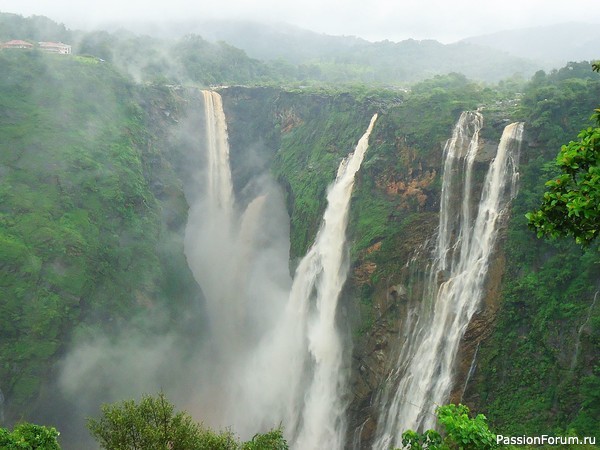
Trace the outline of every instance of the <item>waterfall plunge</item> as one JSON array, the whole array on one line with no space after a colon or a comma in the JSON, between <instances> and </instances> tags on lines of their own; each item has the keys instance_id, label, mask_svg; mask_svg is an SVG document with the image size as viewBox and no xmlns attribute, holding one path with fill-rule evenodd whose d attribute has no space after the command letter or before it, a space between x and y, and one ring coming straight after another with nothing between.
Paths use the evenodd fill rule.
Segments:
<instances>
[{"instance_id":1,"label":"waterfall plunge","mask_svg":"<svg viewBox=\"0 0 600 450\"><path fill-rule=\"evenodd\" d=\"M240 378L236 398L245 398L249 392L257 392L251 407L254 414L246 415L245 421L254 419L250 428L264 429L282 422L292 448L301 450L322 449L341 449L344 443L345 429L345 404L343 400L346 378L342 357L343 353L341 338L335 322L338 299L348 272L345 236L354 177L360 166L368 146L368 139L376 120L375 114L353 153L340 163L336 180L327 193L328 205L314 243L297 268L286 306L277 324L265 337L249 359L248 366Z\"/></svg>"},{"instance_id":2,"label":"waterfall plunge","mask_svg":"<svg viewBox=\"0 0 600 450\"><path fill-rule=\"evenodd\" d=\"M236 397L239 379L243 378L247 360L268 330L272 329L282 313L291 284L288 268L289 256L289 222L282 195L272 180L265 176L255 182L252 189L257 195L243 208L235 201L232 184L226 123L221 97L217 92L203 91L205 138L198 147L206 161L193 176L194 191L190 196L190 207L185 235L185 254L190 268L206 299L204 305L208 328L207 339L199 343L196 351L198 380L193 392L188 393L188 408L208 424L218 428L231 426L246 439L259 429L251 429L248 423L260 414L255 408L258 392L249 390ZM237 417L238 412L246 410L246 416ZM279 425L279 420L269 424L269 428Z\"/></svg>"},{"instance_id":3,"label":"waterfall plunge","mask_svg":"<svg viewBox=\"0 0 600 450\"><path fill-rule=\"evenodd\" d=\"M346 255L346 230L350 201L356 173L359 169L368 146L368 139L378 115L374 115L365 134L360 139L354 153L350 155L340 164L335 182L329 190L327 197L328 205L314 244L298 266L294 280L290 297L290 306L307 319L306 335L310 359L314 362L313 371L306 393L300 432L295 442L297 449L338 449L342 447L345 430L344 405L341 400L345 383L342 360L342 345L335 321L338 299L347 276L348 266ZM311 318L306 315L309 304L313 296L316 308Z\"/></svg>"},{"instance_id":4,"label":"waterfall plunge","mask_svg":"<svg viewBox=\"0 0 600 450\"><path fill-rule=\"evenodd\" d=\"M487 173L477 211L472 211L473 166L479 147L479 134L482 124L482 116L477 112L465 112L461 116L444 150L445 155L438 237L423 301L415 307L417 320L412 325L409 337L401 350L397 365L379 402L380 414L374 449L387 449L391 446L401 446L401 434L408 429L426 429L435 426L435 408L446 401L451 390L454 363L460 341L482 298L485 279L496 238L498 221L516 191L518 153L523 131L522 123L509 124L504 130L496 155Z\"/></svg>"},{"instance_id":5,"label":"waterfall plunge","mask_svg":"<svg viewBox=\"0 0 600 450\"><path fill-rule=\"evenodd\" d=\"M268 217L263 209L269 204L262 194L250 203L239 221L236 217L229 164L226 126L220 97L217 93L205 91L206 141L206 193L202 201L190 208L185 245L188 262L207 299L207 310L211 327L211 340L220 356L215 380L209 380L212 390L199 401L218 403L220 411L216 421L222 426L231 426L244 437L283 424L293 448L304 450L328 448L334 450L342 448L345 434L345 404L342 398L345 387L345 375L341 337L335 323L338 299L347 276L348 266L345 237L350 201L355 175L360 168L377 115L373 116L366 132L360 139L354 152L341 162L335 181L328 191L328 204L314 244L298 266L291 287L272 282L269 271L249 275L265 252L265 245L258 243L257 238ZM248 296L246 290L253 286L278 285L269 291L272 301L258 303L261 296ZM276 318L271 320L251 315L253 310ZM277 258L280 267L287 267L287 261ZM249 335L248 327L261 332Z\"/></svg>"}]
</instances>

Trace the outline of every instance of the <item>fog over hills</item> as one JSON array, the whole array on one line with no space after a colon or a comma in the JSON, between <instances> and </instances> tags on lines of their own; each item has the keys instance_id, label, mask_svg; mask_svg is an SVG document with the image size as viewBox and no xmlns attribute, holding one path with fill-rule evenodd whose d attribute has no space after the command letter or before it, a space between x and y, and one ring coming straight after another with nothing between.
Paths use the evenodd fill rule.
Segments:
<instances>
[{"instance_id":1,"label":"fog over hills","mask_svg":"<svg viewBox=\"0 0 600 450\"><path fill-rule=\"evenodd\" d=\"M276 65L278 70L288 73L296 69L298 80L317 80L325 82L348 82L394 84L418 81L439 74L457 72L475 80L494 82L516 75L527 78L540 69L547 70L562 67L569 61L592 60L597 56L596 49L600 48L600 31L592 24L572 23L499 32L493 34L470 37L454 43L444 44L432 39L422 40L408 39L397 42L387 40L372 42L356 36L338 36L319 33L281 22L261 22L245 20L200 20L192 18L178 21L117 21L101 26L114 37L102 36L103 48L116 48L116 41L142 40L143 47L156 46L160 40L168 45L187 36L198 36L211 43L226 43L230 46L210 51L217 54L224 49L230 53L239 50L238 58L256 60L247 64L255 66L261 61ZM41 16L23 19L22 29L28 29L27 23L44 23L44 29L59 30L46 36L20 36L24 38L69 40L70 32L65 27ZM7 39L14 38L7 30L18 22L16 15L4 14L0 21L7 25L1 35ZM94 55L94 49L87 46L85 51ZM131 58L127 56L127 66L131 66ZM157 53L157 49L142 54ZM143 36L148 36L153 38L146 41Z\"/></svg>"},{"instance_id":2,"label":"fog over hills","mask_svg":"<svg viewBox=\"0 0 600 450\"><path fill-rule=\"evenodd\" d=\"M359 74L362 82L378 82L413 81L444 73L459 72L470 78L486 81L496 81L517 74L527 77L539 69L539 65L530 60L468 42L444 44L432 39L422 40L408 39L398 42L386 40L373 42L354 36L337 36L319 33L284 23L261 23L252 21L220 20L190 21L156 24L143 23L113 24L109 30L129 29L137 33L171 39L191 34L199 35L211 42L225 42L244 51L250 57L265 61L279 61L296 65L308 65L317 64L327 70L334 68L338 72Z\"/></svg>"},{"instance_id":3,"label":"fog over hills","mask_svg":"<svg viewBox=\"0 0 600 450\"><path fill-rule=\"evenodd\" d=\"M600 40L600 27L596 24L571 22L547 26L503 31L485 35L470 37L460 41L484 46L509 53L512 55L533 60L545 66L558 67L569 61L591 60L599 58Z\"/></svg>"},{"instance_id":4,"label":"fog over hills","mask_svg":"<svg viewBox=\"0 0 600 450\"><path fill-rule=\"evenodd\" d=\"M495 61L507 67L519 66L516 71L528 76L536 68L550 69L560 67L571 61L592 60L597 58L600 45L600 27L594 24L575 22L502 31L490 34L469 37L450 44L443 44L435 40L418 40L410 39L394 42L388 40L373 42L354 36L336 36L315 32L285 23L260 23L255 21L225 20L199 21L190 21L169 25L136 24L124 26L141 33L165 37L174 37L193 33L213 42L224 41L245 51L250 57L265 60L275 60L280 59L293 64L303 64L317 61L330 60L337 63L359 62L363 57L376 66L380 64L389 65L391 59L398 58L404 64L403 58L414 57L415 46L422 52L418 57L429 58L434 56L443 60L446 55L456 63L446 69L451 70L466 70L465 75L482 78L481 74L474 70L460 68L462 57L471 61L464 66L477 66L480 61ZM499 70L505 76L505 70Z\"/></svg>"}]
</instances>

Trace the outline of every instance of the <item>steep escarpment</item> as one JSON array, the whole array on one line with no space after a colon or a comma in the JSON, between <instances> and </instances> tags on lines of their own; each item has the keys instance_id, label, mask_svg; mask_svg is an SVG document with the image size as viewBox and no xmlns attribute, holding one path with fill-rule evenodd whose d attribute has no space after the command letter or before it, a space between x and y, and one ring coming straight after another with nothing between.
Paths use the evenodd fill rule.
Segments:
<instances>
[{"instance_id":1,"label":"steep escarpment","mask_svg":"<svg viewBox=\"0 0 600 450\"><path fill-rule=\"evenodd\" d=\"M327 155L339 158L334 139L319 148L323 134L338 136L330 131L367 115L373 108L383 111L373 132L370 147L358 177L352 202L350 228L352 270L339 316L340 324L347 327L348 344L353 346L351 391L349 395L349 444L360 435L360 441L368 442L375 428L374 403L397 352L400 324L407 314L410 299L420 297L438 221L442 145L461 111L488 102L493 108L484 109L483 143L476 184L481 182L502 130L509 120L526 121L519 194L510 213L500 225L498 245L489 268L482 305L467 328L458 353L454 389L449 400L466 402L474 411L484 412L500 431L519 433L536 428L576 426L578 430L594 432L595 410L591 390L597 381L594 355L597 348L594 295L598 287L597 258L593 249L583 254L569 243L546 244L536 239L526 227L524 213L535 206L551 162L560 143L572 139L594 105L595 80L576 78L572 69L565 69L549 76L539 75L521 96L521 100L496 103L459 79L452 84L429 82L389 101L353 95L333 98L317 93L281 93L271 90L264 98L273 108L266 107L257 91L232 89L223 94L230 107L232 142L236 142L236 127L252 123L252 112L240 113L243 102L258 102L268 114L259 116L263 133L252 140L272 162L264 165L274 167L277 178L286 193L291 216L301 218L292 228L292 250L300 256L314 235L314 226L322 209L323 189L332 178L335 163L327 164ZM334 114L344 97L354 112L345 119ZM528 398L531 394L540 401L509 405L502 399ZM521 384L519 373L530 374L532 382ZM582 383L585 393L572 394L576 383ZM312 182L320 189L304 191L303 186ZM514 372L509 359L521 355ZM528 368L527 357L537 362L535 368ZM307 127L308 116L320 118ZM562 270L551 268L564 263ZM330 151L314 152L315 147ZM551 391L541 386L556 386Z\"/></svg>"},{"instance_id":2,"label":"steep escarpment","mask_svg":"<svg viewBox=\"0 0 600 450\"><path fill-rule=\"evenodd\" d=\"M576 77L572 75L580 66L575 65L548 75L539 72L524 95L522 109L528 124L528 145L523 151L521 167L520 193L515 202L504 245L507 264L501 287L499 309L494 323L487 328L487 336L481 344L463 400L486 414L499 431L505 434L542 433L547 429L574 430L580 435L597 435L600 412L597 407L598 365L598 314L596 296L600 280L598 247L583 249L566 240L540 241L527 229L525 213L537 207L543 191L545 180L553 176L552 162L560 145L576 138L579 129L587 125L590 111L597 107L599 80L588 71Z\"/></svg>"},{"instance_id":3,"label":"steep escarpment","mask_svg":"<svg viewBox=\"0 0 600 450\"><path fill-rule=\"evenodd\" d=\"M412 187L404 196L396 199L398 212L405 208L410 194L416 198L417 211L412 213L413 217L399 226L398 241L408 240L410 247L383 280L374 279L376 303L372 307L375 323L367 328L363 346L356 355L356 386L354 434L348 437L358 449L371 445L376 426L379 434L378 447L392 436L383 434L384 423L396 423L395 413L406 421L408 413L396 413L393 409L403 402L415 409L415 419L431 409L427 401L429 386L409 388L408 395L425 398L412 400L401 398L399 404L395 399L396 384L405 385L412 376L413 381L420 382L423 375L409 373L411 367L430 357L424 352L446 345L454 331L445 329L447 336L438 342L433 334L428 336L428 329L435 333L442 330L447 319L440 319L440 323L425 327L421 324L429 316L427 304L435 305L434 321L447 302L452 302L457 318L465 306L461 306L466 298L480 299L484 294L477 288L468 293L458 293L460 282L452 280L461 264L455 255L452 265L445 268L443 255L448 254L437 235L437 227L442 228L441 216L438 220L438 211L443 211L447 220L454 221L459 217L469 223L469 215L478 222L485 216L485 212L477 213L479 198L484 199L482 192L484 176L486 185L490 182L487 174L490 159L496 154L494 141L482 138L479 129L464 142L467 130L461 126L454 131L444 150L447 159L454 154L456 145L467 145L472 158L468 165L465 158L454 167L438 160L437 170L431 167L425 176L416 171L417 176L397 184ZM462 241L460 258L469 258L466 242L477 229L477 224L464 237L462 227L471 225L463 224L461 228L446 233L448 239ZM373 274L380 267L386 270L387 258L376 263L368 260L375 251L380 251L383 245L370 247L365 256ZM427 189L428 183L438 182L444 171L445 200L440 204L440 193L438 189ZM445 351L439 349L435 358L439 360L450 358L455 350L449 348ZM434 199L424 221L414 220L419 214L424 215L427 197ZM478 114L469 114L477 119L478 128L486 121ZM459 277L465 281L465 290L470 276L465 270ZM414 355L415 348L424 346L419 339L432 340ZM437 292L441 282L447 282L444 294ZM483 238L477 237L478 245L483 245ZM490 130L485 135L496 135L495 130ZM465 170L466 181L459 176ZM386 194L397 193L388 188ZM399 432L396 424L393 434ZM428 413L424 420L430 421ZM473 256L479 262L484 260Z\"/></svg>"},{"instance_id":4,"label":"steep escarpment","mask_svg":"<svg viewBox=\"0 0 600 450\"><path fill-rule=\"evenodd\" d=\"M174 122L177 111L167 90L135 86L111 67L86 58L67 59L35 52L5 52L0 53L0 105L1 179L0 246L2 271L0 317L0 388L3 394L6 420L25 416L37 406L34 401L42 384L53 376L56 361L62 354L74 335L83 336L104 327L116 329L131 318L163 306L167 296L173 311L187 302L185 265L177 235L186 207L176 178L163 150L167 136L165 130Z\"/></svg>"},{"instance_id":5,"label":"steep escarpment","mask_svg":"<svg viewBox=\"0 0 600 450\"><path fill-rule=\"evenodd\" d=\"M336 321L344 336L350 387L343 401L348 407L348 444L366 445L373 440L378 416L376 401L406 339L402 331L411 307L422 298L439 220L443 147L461 113L484 105L480 155L475 161L473 185L480 189L504 126L513 119L526 122L519 194L510 217L500 224L500 237L486 276L484 297L460 344L452 400L461 400L478 412L484 412L499 432L537 434L572 428L581 435L597 433L599 275L597 249L582 250L566 242L541 243L527 229L523 213L535 207L558 145L574 137L600 96L598 79L573 78L573 68L550 75L538 74L522 95L509 100L458 75L438 77L414 86L410 92L356 89L336 90L231 87L221 89L229 134L233 188L241 211L257 196L257 179L275 180L285 199L291 227L291 267L295 267L315 238L325 206L326 192L342 159L353 149L375 111L380 113L352 193L348 231L350 274L341 297ZM202 341L205 322L201 292L186 265L182 245L183 228L195 188L194 171L205 163L197 144L204 132L201 92L197 89L136 84L93 58L58 59L46 54L3 52L0 56L0 128L2 147L0 173L1 304L0 325L0 386L7 420L29 416L41 387L40 405L51 403L53 374L69 343L103 330L137 329L144 336L161 336L163 330L178 330L186 350Z\"/></svg>"},{"instance_id":6,"label":"steep escarpment","mask_svg":"<svg viewBox=\"0 0 600 450\"><path fill-rule=\"evenodd\" d=\"M277 123L278 137L265 125L264 130L269 133L255 138L259 144L250 147L266 149L265 141L279 147L263 153L273 160L272 168L288 197L288 209L292 218L292 254L300 254L315 235L310 221L319 220L325 186L332 179L336 160L343 155L342 139L353 135L347 131L375 108L383 111L373 132L370 147L358 178L351 209L352 274L346 290L345 301L339 317L348 334L348 347L355 346L352 368L352 397L350 411L352 434L374 411L367 406L373 402L387 373L396 350L398 327L404 316L407 289L416 292L423 289L422 283L406 286L408 271L407 262L414 257L416 249L421 248L421 270L425 270L428 261L427 244L435 233L439 203L439 180L443 144L458 114L464 109L474 108L482 94L460 78L437 80L448 89L424 88L411 95L398 95L394 98L371 97L363 98L349 93L333 97L321 94L281 93L270 91L266 97L275 107L270 116L261 116L261 123ZM236 167L235 157L241 158L241 151L235 148L240 125L250 123L252 117L247 114L243 121L243 103L249 100L256 110L256 91L240 89L226 89L223 94L228 113L233 158L231 166ZM477 163L484 170L493 152L484 150ZM441 121L426 128L421 121L434 116ZM500 132L489 126L487 133L495 136ZM440 101L455 98L450 104ZM484 178L480 172L477 183Z\"/></svg>"},{"instance_id":7,"label":"steep escarpment","mask_svg":"<svg viewBox=\"0 0 600 450\"><path fill-rule=\"evenodd\" d=\"M354 147L373 114L378 108L378 98L360 100L350 93L340 93L289 91L266 89L229 88L222 91L228 118L232 160L232 171L235 175L237 189L243 188L252 174L269 171L285 191L291 224L291 256L293 260L304 255L314 239L325 205L326 188L335 178L335 173L340 162ZM392 94L390 103L400 101L401 96Z\"/></svg>"}]
</instances>

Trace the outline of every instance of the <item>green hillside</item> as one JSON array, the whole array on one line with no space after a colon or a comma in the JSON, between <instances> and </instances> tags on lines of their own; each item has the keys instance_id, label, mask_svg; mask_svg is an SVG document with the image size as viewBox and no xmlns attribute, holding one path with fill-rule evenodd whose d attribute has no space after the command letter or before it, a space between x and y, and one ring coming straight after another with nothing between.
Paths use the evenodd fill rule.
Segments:
<instances>
[{"instance_id":1,"label":"green hillside","mask_svg":"<svg viewBox=\"0 0 600 450\"><path fill-rule=\"evenodd\" d=\"M185 264L180 251L162 247L171 237L170 228L181 226L177 217L165 220L170 208L180 217L185 211L185 204L176 184L160 153L160 133L150 127L151 116L139 106L142 91L152 97L151 88L142 89L117 73L111 65L98 63L95 59L42 54L36 51L3 50L0 54L0 242L1 281L0 286L0 378L4 395L16 408L23 408L36 394L41 382L73 332L85 333L86 327L119 322L151 307L169 289L165 282L170 265ZM168 186L163 192L153 185L159 177Z\"/></svg>"}]
</instances>

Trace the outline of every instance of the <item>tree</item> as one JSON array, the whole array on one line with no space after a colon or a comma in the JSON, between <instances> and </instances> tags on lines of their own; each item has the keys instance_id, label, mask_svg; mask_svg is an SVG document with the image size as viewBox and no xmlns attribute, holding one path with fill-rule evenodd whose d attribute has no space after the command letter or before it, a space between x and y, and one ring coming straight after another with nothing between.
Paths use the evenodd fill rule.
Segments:
<instances>
[{"instance_id":1,"label":"tree","mask_svg":"<svg viewBox=\"0 0 600 450\"><path fill-rule=\"evenodd\" d=\"M558 176L546 182L546 190L544 194L541 207L537 210L526 214L530 227L537 231L538 237L547 236L553 237L566 236L573 236L578 244L589 245L598 235L600 231L600 109L597 109L593 117L597 123L597 127L590 127L581 131L578 136L579 141L572 141L568 144L563 146L556 160L556 165L560 172Z\"/></svg>"},{"instance_id":2,"label":"tree","mask_svg":"<svg viewBox=\"0 0 600 450\"><path fill-rule=\"evenodd\" d=\"M496 435L488 428L486 416L479 414L473 418L469 417L470 409L464 405L449 404L439 407L436 411L439 423L443 426L442 435L434 430L428 430L421 434L411 430L404 432L402 436L403 448L413 450L452 450L456 449L467 450L489 450L499 448L496 442Z\"/></svg>"},{"instance_id":3,"label":"tree","mask_svg":"<svg viewBox=\"0 0 600 450\"><path fill-rule=\"evenodd\" d=\"M61 450L57 440L59 434L56 428L41 426L25 422L18 425L11 432L4 428L0 428L0 448L6 450Z\"/></svg>"},{"instance_id":4,"label":"tree","mask_svg":"<svg viewBox=\"0 0 600 450\"><path fill-rule=\"evenodd\" d=\"M600 233L600 109L596 109L593 116L596 126L586 128L579 133L578 140L563 146L556 159L556 166L560 172L558 176L546 182L546 190L544 194L541 207L537 210L526 214L530 227L537 232L538 237L547 236L553 237L566 236L573 236L577 243L587 247ZM600 72L600 63L593 63L593 71Z\"/></svg>"},{"instance_id":5,"label":"tree","mask_svg":"<svg viewBox=\"0 0 600 450\"><path fill-rule=\"evenodd\" d=\"M260 450L287 450L287 444L280 429L264 434L257 434L251 441L240 444L231 431L217 433L198 424L185 412L176 412L174 407L161 392L157 397L143 396L139 404L132 400L103 405L100 419L88 418L88 428L104 450Z\"/></svg>"}]
</instances>

